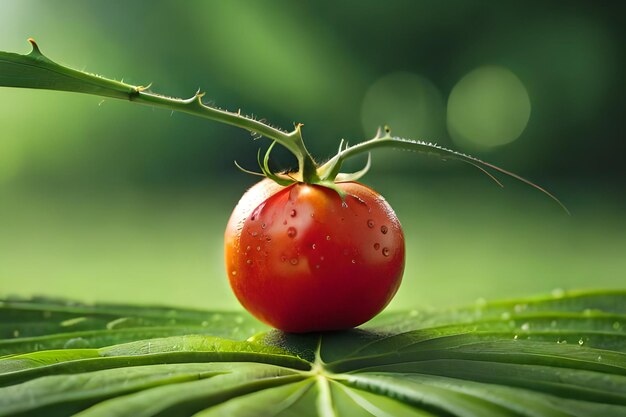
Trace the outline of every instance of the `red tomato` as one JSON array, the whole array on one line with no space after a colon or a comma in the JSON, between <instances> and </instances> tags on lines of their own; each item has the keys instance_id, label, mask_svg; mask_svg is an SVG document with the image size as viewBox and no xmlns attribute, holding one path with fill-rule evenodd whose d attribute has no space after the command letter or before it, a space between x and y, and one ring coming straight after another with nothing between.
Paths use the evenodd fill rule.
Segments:
<instances>
[{"instance_id":1,"label":"red tomato","mask_svg":"<svg viewBox=\"0 0 626 417\"><path fill-rule=\"evenodd\" d=\"M375 191L359 183L349 182L337 184L347 195L343 203L337 192L322 186L299 183L283 187L265 178L245 193L232 213L225 232L225 256L227 272L232 289L243 306L258 319L274 327L289 332L302 332L336 330L355 327L371 319L389 303L400 285L405 263L405 246L403 233L399 221L389 204Z\"/></svg>"}]
</instances>

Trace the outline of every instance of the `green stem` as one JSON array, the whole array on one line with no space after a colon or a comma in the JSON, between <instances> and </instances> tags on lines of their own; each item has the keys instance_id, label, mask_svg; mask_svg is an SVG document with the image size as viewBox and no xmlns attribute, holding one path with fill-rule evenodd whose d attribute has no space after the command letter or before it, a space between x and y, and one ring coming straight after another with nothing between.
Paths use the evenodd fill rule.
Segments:
<instances>
[{"instance_id":1,"label":"green stem","mask_svg":"<svg viewBox=\"0 0 626 417\"><path fill-rule=\"evenodd\" d=\"M284 146L297 158L299 166L299 179L306 182L315 182L317 178L317 166L304 145L299 125L291 132L285 132L237 112L231 112L205 105L202 101L203 93L199 92L189 99L172 98L148 91L146 87L135 86L63 66L51 60L42 53L34 40L29 39L32 49L29 54L23 55L0 51L0 86L27 88L35 88L84 93L111 98L121 99L152 106L183 112L238 127L266 137Z\"/></svg>"},{"instance_id":2,"label":"green stem","mask_svg":"<svg viewBox=\"0 0 626 417\"><path fill-rule=\"evenodd\" d=\"M321 179L327 181L333 181L340 169L344 161L354 156L365 153L378 148L392 148L408 150L424 154L436 156L442 160L452 159L461 161L469 164L479 169L501 186L503 185L487 170L490 169L502 173L518 180L540 191L558 203L565 212L569 215L569 211L561 201L545 189L534 183L516 174L492 164L471 156L444 148L436 144L419 141L409 140L390 136L389 132L385 132L383 137L380 131L374 138L347 148L339 152L327 162L318 168L318 174Z\"/></svg>"},{"instance_id":3,"label":"green stem","mask_svg":"<svg viewBox=\"0 0 626 417\"><path fill-rule=\"evenodd\" d=\"M211 107L202 103L202 93L198 93L190 99L176 99L145 91L138 91L128 97L130 101L187 113L241 128L268 138L280 144L286 148L297 158L299 168L298 173L301 180L308 183L315 182L317 178L317 166L305 146L301 132L301 124L296 125L295 129L288 133L256 120L237 113Z\"/></svg>"}]
</instances>

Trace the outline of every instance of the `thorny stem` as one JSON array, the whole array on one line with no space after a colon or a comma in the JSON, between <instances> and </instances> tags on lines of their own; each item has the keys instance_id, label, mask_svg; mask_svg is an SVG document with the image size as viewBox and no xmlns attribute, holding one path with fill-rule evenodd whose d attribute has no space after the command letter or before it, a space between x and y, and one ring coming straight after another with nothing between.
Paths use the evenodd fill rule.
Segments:
<instances>
[{"instance_id":1,"label":"thorny stem","mask_svg":"<svg viewBox=\"0 0 626 417\"><path fill-rule=\"evenodd\" d=\"M318 184L338 190L334 181L355 180L366 173L369 166L369 159L366 168L353 174L339 174L341 166L346 159L376 148L387 147L397 148L435 155L444 160L448 158L459 160L477 167L501 185L486 169L490 169L513 177L541 191L556 201L567 213L567 208L554 196L539 186L513 173L473 157L441 147L435 144L391 137L387 128L383 134L380 130L374 138L351 147L340 148L338 153L326 163L318 167L305 146L301 131L302 124L297 124L292 132L286 132L244 115L239 112L231 112L206 105L201 101L204 93L198 92L189 99L172 98L151 92L147 87L136 86L70 68L56 63L43 55L34 40L28 39L32 46L31 52L25 55L0 51L0 86L27 88L35 88L85 93L106 97L127 100L147 105L183 112L238 127L268 138L285 147L298 159L298 173L292 176L295 181Z\"/></svg>"},{"instance_id":2,"label":"thorny stem","mask_svg":"<svg viewBox=\"0 0 626 417\"><path fill-rule=\"evenodd\" d=\"M268 125L260 121L244 116L239 112L232 112L208 106L202 102L203 93L198 93L189 99L175 99L139 89L136 94L129 94L130 101L187 113L238 127L259 134L277 142L289 150L298 159L299 177L305 182L315 182L317 178L317 167L306 147L302 138L301 129L302 124L297 124L293 131L288 133Z\"/></svg>"}]
</instances>

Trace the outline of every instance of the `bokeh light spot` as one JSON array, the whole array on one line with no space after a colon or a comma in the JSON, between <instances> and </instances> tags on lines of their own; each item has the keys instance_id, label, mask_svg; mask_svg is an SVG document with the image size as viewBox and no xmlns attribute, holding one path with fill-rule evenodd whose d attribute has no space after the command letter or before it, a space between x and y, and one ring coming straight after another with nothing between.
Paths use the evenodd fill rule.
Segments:
<instances>
[{"instance_id":1,"label":"bokeh light spot","mask_svg":"<svg viewBox=\"0 0 626 417\"><path fill-rule=\"evenodd\" d=\"M460 146L466 145L485 148L503 145L514 141L522 134L529 120L531 108L530 101L526 88L516 75L506 68L494 66L485 66L474 70L466 75L455 85L450 94L447 107L447 124L450 135Z\"/></svg>"},{"instance_id":2,"label":"bokeh light spot","mask_svg":"<svg viewBox=\"0 0 626 417\"><path fill-rule=\"evenodd\" d=\"M441 94L435 85L429 80L422 76L406 72L395 72L384 76L375 81L368 90L363 101L361 114L363 127L366 134L372 135L379 126L387 125L391 128L394 135L416 139L437 141L444 133L444 102Z\"/></svg>"}]
</instances>

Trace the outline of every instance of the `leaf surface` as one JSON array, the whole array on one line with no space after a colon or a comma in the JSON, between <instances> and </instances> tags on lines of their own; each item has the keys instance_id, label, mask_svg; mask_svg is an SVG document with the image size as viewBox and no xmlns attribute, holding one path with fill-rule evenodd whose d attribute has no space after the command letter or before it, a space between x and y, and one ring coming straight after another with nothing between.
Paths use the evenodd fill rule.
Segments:
<instances>
[{"instance_id":1,"label":"leaf surface","mask_svg":"<svg viewBox=\"0 0 626 417\"><path fill-rule=\"evenodd\" d=\"M297 335L272 330L241 313L217 312L159 307L100 304L94 305L42 298L28 299L7 299L0 301L0 350L0 416L46 415L51 416L300 416L338 417L343 416L514 416L545 417L626 416L626 291L598 291L563 293L529 299L479 303L463 308L444 311L410 311L385 313L360 328L341 332Z\"/></svg>"}]
</instances>

